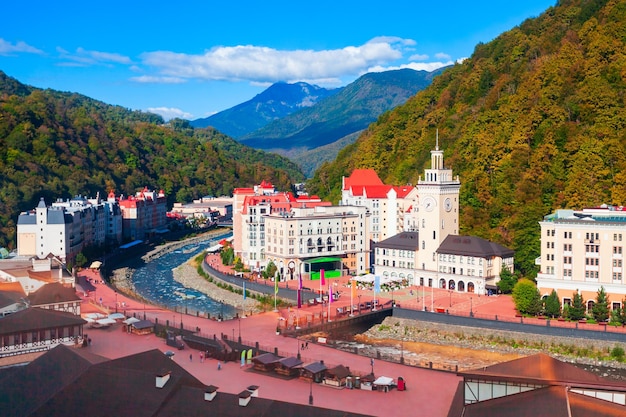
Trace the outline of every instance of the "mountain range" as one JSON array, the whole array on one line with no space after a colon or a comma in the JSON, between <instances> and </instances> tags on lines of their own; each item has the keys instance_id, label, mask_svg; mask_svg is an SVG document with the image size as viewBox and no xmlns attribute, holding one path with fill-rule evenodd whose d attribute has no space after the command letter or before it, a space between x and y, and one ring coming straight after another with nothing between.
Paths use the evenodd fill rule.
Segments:
<instances>
[{"instance_id":1,"label":"mountain range","mask_svg":"<svg viewBox=\"0 0 626 417\"><path fill-rule=\"evenodd\" d=\"M400 106L384 114L352 144L343 149L333 162L324 164L307 184L309 191L336 202L340 199L341 178L357 168L374 168L385 183L398 185L417 182L424 169L430 167L430 151L434 148L437 129L446 164L461 179L460 232L498 242L515 250L516 269L530 278L538 271L537 263L540 252L539 222L554 210L564 208L578 209L605 204L626 206L626 2L614 0L561 0L536 18L527 20L488 43L477 45L471 57L435 78L432 84Z\"/></svg>"},{"instance_id":2,"label":"mountain range","mask_svg":"<svg viewBox=\"0 0 626 417\"><path fill-rule=\"evenodd\" d=\"M212 127L229 136L236 139L249 133L259 129L273 121L287 116L301 109L312 106L322 99L336 93L339 89L327 89L301 82L290 84L281 82L274 84L250 100L223 111L217 113L209 117L190 121L190 125L196 128Z\"/></svg>"},{"instance_id":3,"label":"mountain range","mask_svg":"<svg viewBox=\"0 0 626 417\"><path fill-rule=\"evenodd\" d=\"M307 176L311 176L318 166L335 158L340 148L353 141L359 133L383 113L405 102L410 97L430 84L435 76L441 73L445 67L431 72L406 69L365 74L343 88L328 90L305 83L288 84L282 83L275 84L251 100L207 118L189 122L193 126L200 127L211 126L250 147L280 154L288 157L298 164Z\"/></svg>"}]
</instances>

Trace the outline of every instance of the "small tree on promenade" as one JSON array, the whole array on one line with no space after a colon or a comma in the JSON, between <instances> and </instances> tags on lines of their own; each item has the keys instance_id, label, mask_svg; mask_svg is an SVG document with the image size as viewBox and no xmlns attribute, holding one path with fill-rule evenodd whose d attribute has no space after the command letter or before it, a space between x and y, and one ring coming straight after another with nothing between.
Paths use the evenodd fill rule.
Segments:
<instances>
[{"instance_id":1,"label":"small tree on promenade","mask_svg":"<svg viewBox=\"0 0 626 417\"><path fill-rule=\"evenodd\" d=\"M515 304L516 308L520 313L525 314L535 315L541 311L541 301L539 292L534 282L528 279L520 279L515 285L512 292L512 297Z\"/></svg>"}]
</instances>

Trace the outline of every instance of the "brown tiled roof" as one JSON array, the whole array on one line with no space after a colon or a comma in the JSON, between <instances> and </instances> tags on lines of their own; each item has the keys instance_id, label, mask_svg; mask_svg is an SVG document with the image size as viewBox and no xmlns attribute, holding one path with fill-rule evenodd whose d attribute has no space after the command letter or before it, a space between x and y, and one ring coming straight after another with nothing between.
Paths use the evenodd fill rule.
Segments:
<instances>
[{"instance_id":1,"label":"brown tiled roof","mask_svg":"<svg viewBox=\"0 0 626 417\"><path fill-rule=\"evenodd\" d=\"M569 391L567 387L552 386L525 392L467 405L463 413L463 417L482 417L487 416L510 417L535 417L539 416L562 417L623 417L626 413L625 407L621 405L583 395Z\"/></svg>"},{"instance_id":2,"label":"brown tiled roof","mask_svg":"<svg viewBox=\"0 0 626 417\"><path fill-rule=\"evenodd\" d=\"M37 331L57 327L86 324L85 320L78 316L65 312L47 309L37 308L28 308L4 317L0 319L0 335L5 334L12 334L18 332L24 332Z\"/></svg>"},{"instance_id":3,"label":"brown tiled roof","mask_svg":"<svg viewBox=\"0 0 626 417\"><path fill-rule=\"evenodd\" d=\"M494 256L498 256L504 258L512 257L514 255L514 251L498 244L475 236L470 236L448 235L441 244L436 252L443 254L449 254L463 256L469 256L483 258L488 258Z\"/></svg>"},{"instance_id":4,"label":"brown tiled roof","mask_svg":"<svg viewBox=\"0 0 626 417\"><path fill-rule=\"evenodd\" d=\"M380 247L383 248L395 249L404 250L415 251L419 249L419 232L401 232L382 241L373 244L374 248Z\"/></svg>"},{"instance_id":5,"label":"brown tiled roof","mask_svg":"<svg viewBox=\"0 0 626 417\"><path fill-rule=\"evenodd\" d=\"M544 385L565 385L573 387L587 387L594 388L599 387L610 388L626 392L626 384L603 378L572 365L555 359L543 353L533 355L476 370L460 372L457 374L467 378L478 378L486 380L513 381Z\"/></svg>"},{"instance_id":6,"label":"brown tiled roof","mask_svg":"<svg viewBox=\"0 0 626 417\"><path fill-rule=\"evenodd\" d=\"M215 391L216 387L206 386L157 349L109 361L89 360L76 349L59 346L29 364L6 373L0 373L0 414L4 417L65 417L69 415L133 417L204 417L208 416L233 417L315 417L319 416L338 417L359 417L364 415L254 397L246 407L239 406L238 395L218 392L212 401L205 401L205 392ZM171 376L162 388L156 388L156 378L163 370Z\"/></svg>"},{"instance_id":7,"label":"brown tiled roof","mask_svg":"<svg viewBox=\"0 0 626 417\"><path fill-rule=\"evenodd\" d=\"M0 283L0 308L6 307L20 301L21 299L27 297L23 289L23 288L19 282L10 282L6 283Z\"/></svg>"},{"instance_id":8,"label":"brown tiled roof","mask_svg":"<svg viewBox=\"0 0 626 417\"><path fill-rule=\"evenodd\" d=\"M65 386L78 377L91 366L109 360L83 349L70 348L63 345L59 345L25 366L9 368L12 372L8 374L0 373L0 406L1 414L6 417L13 416L28 416L49 399L56 395Z\"/></svg>"},{"instance_id":9,"label":"brown tiled roof","mask_svg":"<svg viewBox=\"0 0 626 417\"><path fill-rule=\"evenodd\" d=\"M67 287L57 282L44 285L36 291L28 295L32 307L35 306L62 303L80 301L81 299L76 293L75 289L71 287Z\"/></svg>"},{"instance_id":10,"label":"brown tiled roof","mask_svg":"<svg viewBox=\"0 0 626 417\"><path fill-rule=\"evenodd\" d=\"M335 367L327 370L326 373L330 375L334 376L338 378L344 378L351 375L350 369L342 365L339 365Z\"/></svg>"},{"instance_id":11,"label":"brown tiled roof","mask_svg":"<svg viewBox=\"0 0 626 417\"><path fill-rule=\"evenodd\" d=\"M294 368L300 366L304 362L296 357L286 357L288 358L283 358L279 360L279 363L283 366L287 368Z\"/></svg>"},{"instance_id":12,"label":"brown tiled roof","mask_svg":"<svg viewBox=\"0 0 626 417\"><path fill-rule=\"evenodd\" d=\"M264 353L252 358L252 362L263 364L269 364L278 362L280 359L279 357L271 353Z\"/></svg>"}]
</instances>

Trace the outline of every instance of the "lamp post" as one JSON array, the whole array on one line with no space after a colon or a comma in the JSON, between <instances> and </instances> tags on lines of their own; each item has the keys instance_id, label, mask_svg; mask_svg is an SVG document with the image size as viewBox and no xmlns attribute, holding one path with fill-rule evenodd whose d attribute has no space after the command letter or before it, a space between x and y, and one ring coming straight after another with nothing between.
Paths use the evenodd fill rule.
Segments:
<instances>
[{"instance_id":1,"label":"lamp post","mask_svg":"<svg viewBox=\"0 0 626 417\"><path fill-rule=\"evenodd\" d=\"M309 405L313 405L313 397L312 390L313 376L311 376L310 385L309 403Z\"/></svg>"},{"instance_id":2,"label":"lamp post","mask_svg":"<svg viewBox=\"0 0 626 417\"><path fill-rule=\"evenodd\" d=\"M403 348L404 337L402 337L401 342L401 358L400 363L403 364L404 364L404 360L403 353L404 349Z\"/></svg>"},{"instance_id":3,"label":"lamp post","mask_svg":"<svg viewBox=\"0 0 626 417\"><path fill-rule=\"evenodd\" d=\"M239 317L238 320L238 327L239 325L238 334L238 343L242 344L240 343L242 342L241 335L241 317Z\"/></svg>"},{"instance_id":4,"label":"lamp post","mask_svg":"<svg viewBox=\"0 0 626 417\"><path fill-rule=\"evenodd\" d=\"M470 297L470 317L473 317L473 310L472 297Z\"/></svg>"},{"instance_id":5,"label":"lamp post","mask_svg":"<svg viewBox=\"0 0 626 417\"><path fill-rule=\"evenodd\" d=\"M116 290L115 292L115 311L117 314L118 310L118 294Z\"/></svg>"},{"instance_id":6,"label":"lamp post","mask_svg":"<svg viewBox=\"0 0 626 417\"><path fill-rule=\"evenodd\" d=\"M450 308L452 305L452 294L453 290L451 288L449 291L450 296L450 300L449 304Z\"/></svg>"},{"instance_id":7,"label":"lamp post","mask_svg":"<svg viewBox=\"0 0 626 417\"><path fill-rule=\"evenodd\" d=\"M360 294L356 297L358 297L358 303L359 301L358 310L359 316L361 313L361 304L360 302L361 298L361 294Z\"/></svg>"},{"instance_id":8,"label":"lamp post","mask_svg":"<svg viewBox=\"0 0 626 417\"><path fill-rule=\"evenodd\" d=\"M297 347L297 359L300 360L301 358L301 354L300 350L301 346L300 344L300 340L296 337Z\"/></svg>"},{"instance_id":9,"label":"lamp post","mask_svg":"<svg viewBox=\"0 0 626 417\"><path fill-rule=\"evenodd\" d=\"M232 328L232 339L230 339L234 341L234 334L235 330L236 329Z\"/></svg>"},{"instance_id":10,"label":"lamp post","mask_svg":"<svg viewBox=\"0 0 626 417\"><path fill-rule=\"evenodd\" d=\"M221 321L223 320L223 316L224 302L222 299L220 302L220 312L219 321Z\"/></svg>"}]
</instances>

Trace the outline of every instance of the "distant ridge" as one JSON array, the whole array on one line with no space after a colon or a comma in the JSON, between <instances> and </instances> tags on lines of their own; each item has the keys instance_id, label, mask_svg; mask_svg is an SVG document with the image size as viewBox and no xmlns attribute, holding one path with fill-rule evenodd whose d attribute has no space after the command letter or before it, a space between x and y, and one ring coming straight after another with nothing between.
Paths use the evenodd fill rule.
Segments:
<instances>
[{"instance_id":1,"label":"distant ridge","mask_svg":"<svg viewBox=\"0 0 626 417\"><path fill-rule=\"evenodd\" d=\"M327 89L301 82L291 84L280 82L273 85L250 100L206 118L197 119L190 122L191 126L198 128L212 127L225 134L234 138L238 138L259 129L273 121L287 116L296 111L315 105L319 101L336 93L341 89Z\"/></svg>"}]
</instances>

